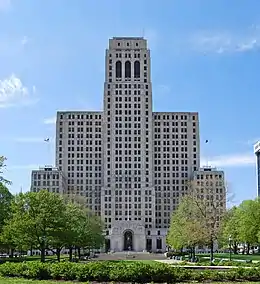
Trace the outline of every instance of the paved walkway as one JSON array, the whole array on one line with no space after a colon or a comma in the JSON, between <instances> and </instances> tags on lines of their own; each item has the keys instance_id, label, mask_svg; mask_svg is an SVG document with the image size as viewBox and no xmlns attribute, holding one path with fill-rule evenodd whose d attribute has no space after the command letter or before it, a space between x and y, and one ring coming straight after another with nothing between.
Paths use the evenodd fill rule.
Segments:
<instances>
[{"instance_id":1,"label":"paved walkway","mask_svg":"<svg viewBox=\"0 0 260 284\"><path fill-rule=\"evenodd\" d=\"M206 266L188 265L176 265L181 262L183 261L171 259L166 259L168 260L154 260L161 263L163 263L168 264L173 266L185 268L190 269L194 269L203 270L207 269L214 270L226 270L230 269L239 268L239 266ZM242 267L245 268L255 268L253 267Z\"/></svg>"},{"instance_id":2,"label":"paved walkway","mask_svg":"<svg viewBox=\"0 0 260 284\"><path fill-rule=\"evenodd\" d=\"M231 260L233 261L246 263L246 259L237 259L234 255ZM226 261L230 261L230 259L228 258L222 258L218 257L214 259L220 259ZM252 260L252 263L259 263L259 260ZM206 257L200 256L205 259L210 259L210 257Z\"/></svg>"}]
</instances>

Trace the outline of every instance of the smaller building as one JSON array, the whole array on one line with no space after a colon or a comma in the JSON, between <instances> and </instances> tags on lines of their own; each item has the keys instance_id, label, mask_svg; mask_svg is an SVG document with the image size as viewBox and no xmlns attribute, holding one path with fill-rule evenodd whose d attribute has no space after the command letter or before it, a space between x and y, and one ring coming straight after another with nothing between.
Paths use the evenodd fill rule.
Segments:
<instances>
[{"instance_id":1,"label":"smaller building","mask_svg":"<svg viewBox=\"0 0 260 284\"><path fill-rule=\"evenodd\" d=\"M65 194L67 191L67 180L64 175L63 172L58 169L58 168L47 165L43 167L41 167L37 170L33 170L31 176L31 191L33 192L37 192L40 190L44 189L49 191L50 192Z\"/></svg>"},{"instance_id":2,"label":"smaller building","mask_svg":"<svg viewBox=\"0 0 260 284\"><path fill-rule=\"evenodd\" d=\"M256 166L257 182L257 197L259 197L260 195L260 141L258 141L254 146L254 152L256 156Z\"/></svg>"},{"instance_id":3,"label":"smaller building","mask_svg":"<svg viewBox=\"0 0 260 284\"><path fill-rule=\"evenodd\" d=\"M206 200L208 207L214 207L214 214L217 214L218 219L220 219L226 209L226 201L227 197L226 194L227 192L225 183L224 172L215 168L209 167L208 166L198 169L200 170L194 172L193 182L194 182L192 189L197 198L201 199Z\"/></svg>"}]
</instances>

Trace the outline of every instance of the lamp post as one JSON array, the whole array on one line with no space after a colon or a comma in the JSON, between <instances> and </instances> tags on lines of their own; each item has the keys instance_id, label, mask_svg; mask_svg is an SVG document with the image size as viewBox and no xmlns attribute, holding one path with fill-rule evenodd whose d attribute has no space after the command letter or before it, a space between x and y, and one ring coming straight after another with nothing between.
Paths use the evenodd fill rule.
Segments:
<instances>
[{"instance_id":1,"label":"lamp post","mask_svg":"<svg viewBox=\"0 0 260 284\"><path fill-rule=\"evenodd\" d=\"M232 239L230 234L228 241L229 239L229 261L231 261L231 245Z\"/></svg>"}]
</instances>

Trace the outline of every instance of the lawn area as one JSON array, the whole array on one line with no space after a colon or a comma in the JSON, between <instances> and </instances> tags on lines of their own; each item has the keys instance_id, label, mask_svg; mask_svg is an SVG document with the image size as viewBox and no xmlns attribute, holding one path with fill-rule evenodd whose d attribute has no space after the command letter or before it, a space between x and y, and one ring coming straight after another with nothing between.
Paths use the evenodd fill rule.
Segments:
<instances>
[{"instance_id":1,"label":"lawn area","mask_svg":"<svg viewBox=\"0 0 260 284\"><path fill-rule=\"evenodd\" d=\"M31 261L40 261L41 257L37 255L38 256L28 256L22 257L6 258L0 258L1 260L6 261L14 262ZM52 262L57 260L57 256L55 255L50 255L45 257L46 262ZM69 260L69 257L66 255L61 255L61 260Z\"/></svg>"},{"instance_id":2,"label":"lawn area","mask_svg":"<svg viewBox=\"0 0 260 284\"><path fill-rule=\"evenodd\" d=\"M77 283L79 284L83 282L76 282L64 281L60 282L58 281L40 280L29 280L17 278L10 279L6 278L0 278L0 283L3 284L57 284L61 283L66 284L73 284ZM213 283L216 284L223 284L223 282L211 282L207 282L207 284ZM243 282L243 284L251 284L256 283L258 282ZM235 282L224 282L226 284L233 284L237 282ZM190 284L192 283L194 284L194 282L191 282ZM186 284L189 284L187 281Z\"/></svg>"},{"instance_id":3,"label":"lawn area","mask_svg":"<svg viewBox=\"0 0 260 284\"><path fill-rule=\"evenodd\" d=\"M232 254L232 259L247 260L259 260L260 262L260 255L258 254L248 255L236 254ZM214 253L214 258L224 258L229 259L229 253ZM201 257L210 257L210 254L199 254L196 256Z\"/></svg>"},{"instance_id":4,"label":"lawn area","mask_svg":"<svg viewBox=\"0 0 260 284\"><path fill-rule=\"evenodd\" d=\"M62 282L55 281L39 280L30 280L19 278L0 278L0 283L3 284L58 284ZM75 284L75 282L66 281L65 283L64 281L61 283L71 284ZM76 282L79 283L81 282Z\"/></svg>"}]
</instances>

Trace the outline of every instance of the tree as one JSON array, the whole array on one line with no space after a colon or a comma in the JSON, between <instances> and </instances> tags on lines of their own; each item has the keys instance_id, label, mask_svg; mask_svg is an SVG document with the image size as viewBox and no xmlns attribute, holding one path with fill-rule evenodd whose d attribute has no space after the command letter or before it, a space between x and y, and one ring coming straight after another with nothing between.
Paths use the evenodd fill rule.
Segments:
<instances>
[{"instance_id":1,"label":"tree","mask_svg":"<svg viewBox=\"0 0 260 284\"><path fill-rule=\"evenodd\" d=\"M104 238L102 232L102 227L101 223L97 217L91 211L86 208L81 204L73 202L66 200L65 223L64 228L61 232L57 230L51 238L49 243L50 247L54 248L57 255L58 262L60 259L60 254L61 250L65 247L69 248L70 253L70 262L72 259L72 249L77 247L79 259L80 257L80 248L87 248L94 247L100 248L104 241Z\"/></svg>"},{"instance_id":2,"label":"tree","mask_svg":"<svg viewBox=\"0 0 260 284\"><path fill-rule=\"evenodd\" d=\"M179 249L183 247L190 247L192 259L195 257L195 247L200 244L205 243L206 239L206 225L204 221L201 217L201 213L193 197L188 195L183 197L177 209L173 214L171 220L171 224L168 232L167 239L167 244L175 249Z\"/></svg>"},{"instance_id":3,"label":"tree","mask_svg":"<svg viewBox=\"0 0 260 284\"><path fill-rule=\"evenodd\" d=\"M42 190L37 193L31 192L17 195L14 199L11 205L11 209L12 217L8 223L4 228L4 235L11 237L12 244L27 246L31 245L35 248L39 249L41 253L41 261L45 262L45 250L49 245L51 240L61 232L65 230L66 222L66 205L61 195Z\"/></svg>"},{"instance_id":4,"label":"tree","mask_svg":"<svg viewBox=\"0 0 260 284\"><path fill-rule=\"evenodd\" d=\"M226 204L228 196L228 192L226 186L221 185L221 190L219 190L215 182L205 180L202 187L201 183L198 187L197 184L198 180L194 180L189 182L188 183L188 195L193 199L194 205L200 213L199 215L200 221L204 225L205 229L204 233L205 235L205 242L210 248L210 256L211 262L213 261L214 245L217 241L219 237L220 233L220 223L225 215L226 209ZM223 180L219 182L224 182ZM203 192L203 194L200 193Z\"/></svg>"},{"instance_id":5,"label":"tree","mask_svg":"<svg viewBox=\"0 0 260 284\"><path fill-rule=\"evenodd\" d=\"M10 205L11 207L11 202L13 198L13 196L5 185L1 182L0 183L0 232L2 232L2 229L5 221L7 221L11 216Z\"/></svg>"},{"instance_id":6,"label":"tree","mask_svg":"<svg viewBox=\"0 0 260 284\"><path fill-rule=\"evenodd\" d=\"M0 183L5 184L11 184L11 181L10 181L6 179L2 176L4 168L6 167L5 163L6 159L4 156L0 156Z\"/></svg>"},{"instance_id":7,"label":"tree","mask_svg":"<svg viewBox=\"0 0 260 284\"><path fill-rule=\"evenodd\" d=\"M4 242L4 240L2 236L4 224L8 222L11 217L11 202L13 198L12 194L10 192L6 186L2 183L0 181L0 235L1 233L0 238L1 246L6 249L6 248L11 249L11 255L13 251L12 252L13 247Z\"/></svg>"},{"instance_id":8,"label":"tree","mask_svg":"<svg viewBox=\"0 0 260 284\"><path fill-rule=\"evenodd\" d=\"M233 248L234 253L237 254L237 247L240 239L239 234L239 212L238 208L235 206L233 207L227 211L221 223L221 227L220 238L223 244L228 245L228 241L230 237L232 238Z\"/></svg>"},{"instance_id":9,"label":"tree","mask_svg":"<svg viewBox=\"0 0 260 284\"><path fill-rule=\"evenodd\" d=\"M241 203L238 207L237 209L238 227L238 233L240 241L247 243L247 254L249 253L250 245L257 244L259 243L258 236L260 229L260 199L255 199L257 200L246 200Z\"/></svg>"}]
</instances>

